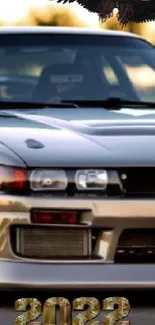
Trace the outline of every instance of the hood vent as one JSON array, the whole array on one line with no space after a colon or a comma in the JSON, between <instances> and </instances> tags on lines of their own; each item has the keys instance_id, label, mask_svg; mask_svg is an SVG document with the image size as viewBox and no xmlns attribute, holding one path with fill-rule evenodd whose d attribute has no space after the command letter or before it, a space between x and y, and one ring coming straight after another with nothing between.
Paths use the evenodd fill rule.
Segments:
<instances>
[{"instance_id":1,"label":"hood vent","mask_svg":"<svg viewBox=\"0 0 155 325\"><path fill-rule=\"evenodd\" d=\"M41 149L45 147L42 143L36 140L32 139L29 139L25 140L25 142L28 148L35 149Z\"/></svg>"}]
</instances>

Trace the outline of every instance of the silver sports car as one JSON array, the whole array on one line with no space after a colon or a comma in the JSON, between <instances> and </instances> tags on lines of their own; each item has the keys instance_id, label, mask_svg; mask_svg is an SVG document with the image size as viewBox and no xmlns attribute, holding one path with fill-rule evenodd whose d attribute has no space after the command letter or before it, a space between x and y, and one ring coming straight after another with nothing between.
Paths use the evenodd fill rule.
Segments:
<instances>
[{"instance_id":1,"label":"silver sports car","mask_svg":"<svg viewBox=\"0 0 155 325\"><path fill-rule=\"evenodd\" d=\"M155 289L155 113L155 49L150 43L139 37L129 33L99 30L43 27L0 28L0 33L0 290L9 292L28 289L51 290L49 296L61 296L65 297L69 291L81 290L78 296L85 295L95 297L96 289L106 293L106 297L111 296L110 290L115 290L115 296L127 296L124 290ZM150 325L148 308L142 308L138 319L135 311L133 325L145 322ZM155 311L151 311L151 320L154 325ZM37 299L37 294L33 292L31 296ZM17 297L23 298L25 291Z\"/></svg>"}]
</instances>

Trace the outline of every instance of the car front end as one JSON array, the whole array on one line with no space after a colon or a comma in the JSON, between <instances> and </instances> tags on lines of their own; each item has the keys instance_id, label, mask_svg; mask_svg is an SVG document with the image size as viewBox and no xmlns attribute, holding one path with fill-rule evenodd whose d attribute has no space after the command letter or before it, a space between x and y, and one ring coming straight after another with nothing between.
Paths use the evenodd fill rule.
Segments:
<instances>
[{"instance_id":1,"label":"car front end","mask_svg":"<svg viewBox=\"0 0 155 325\"><path fill-rule=\"evenodd\" d=\"M77 131L48 130L46 134L36 130L28 130L31 135L31 146L23 141L27 136L27 131L22 133L18 145L18 157L20 157L23 151L27 162L25 168L21 160L21 166L1 166L1 187L0 204L1 224L0 255L1 271L0 284L1 288L39 287L64 288L142 288L155 287L154 270L155 248L154 235L155 223L154 216L155 206L153 196L155 192L154 169L151 165L154 158L151 142L155 139L150 134L150 144L147 150L147 156L139 161L139 157L143 155L143 143L146 139L148 130L144 122L141 128L141 136L132 135L137 132L138 125L131 125L127 135L121 138L105 135L107 139L108 149L104 145L102 138L96 136L98 143L94 142L90 136L85 139L86 134ZM68 165L58 158L63 154L63 148L66 153L72 148L72 155L66 157ZM16 135L11 139L5 140L8 149L16 139ZM57 166L47 153L52 151L58 162ZM44 145L39 150L34 147L35 141ZM128 141L133 140L124 148L124 137ZM119 155L111 160L114 156L117 150ZM83 154L78 162L81 149ZM8 130L2 134L4 138ZM56 136L57 144L53 141ZM102 162L106 159L106 165ZM5 150L8 155L9 149ZM117 140L119 145L117 149Z\"/></svg>"},{"instance_id":2,"label":"car front end","mask_svg":"<svg viewBox=\"0 0 155 325\"><path fill-rule=\"evenodd\" d=\"M71 300L81 297L96 297L99 301L109 297L123 297L129 300L131 307L130 318L133 325L139 323L153 325L155 316L151 294L155 288L155 157L154 149L155 135L155 98L154 94L155 76L154 49L152 45L139 37L124 33L57 28L4 28L0 29L0 63L3 69L0 70L1 83L0 88L0 289L2 298L0 305L4 320L10 325L16 317L12 307L17 299L26 298L36 298L43 302L50 297L64 297ZM55 323L47 321L47 325Z\"/></svg>"}]
</instances>

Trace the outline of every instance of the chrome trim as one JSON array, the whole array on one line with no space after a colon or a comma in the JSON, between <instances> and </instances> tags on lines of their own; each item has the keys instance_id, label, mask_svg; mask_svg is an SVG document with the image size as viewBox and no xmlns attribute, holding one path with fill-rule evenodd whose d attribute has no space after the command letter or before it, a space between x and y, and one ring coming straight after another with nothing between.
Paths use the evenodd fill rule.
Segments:
<instances>
[{"instance_id":1,"label":"chrome trim","mask_svg":"<svg viewBox=\"0 0 155 325\"><path fill-rule=\"evenodd\" d=\"M4 195L0 194L0 259L33 263L44 263L53 264L58 261L37 260L29 259L16 256L13 252L10 241L10 226L23 224L27 225L31 225L30 216L30 212L32 208L51 209L69 209L73 210L77 209L82 211L87 210L87 212L82 212L82 222L87 224L88 227L94 226L102 229L99 237L98 237L95 249L96 254L101 255L101 260L75 261L71 260L65 261L61 261L61 264L93 264L114 263L114 258L115 252L120 235L123 230L129 228L155 228L155 199L97 199L93 198L89 199L77 198L70 199L72 198L31 197Z\"/></svg>"},{"instance_id":2,"label":"chrome trim","mask_svg":"<svg viewBox=\"0 0 155 325\"><path fill-rule=\"evenodd\" d=\"M18 227L16 230L16 249L18 253L20 250L20 231Z\"/></svg>"}]
</instances>

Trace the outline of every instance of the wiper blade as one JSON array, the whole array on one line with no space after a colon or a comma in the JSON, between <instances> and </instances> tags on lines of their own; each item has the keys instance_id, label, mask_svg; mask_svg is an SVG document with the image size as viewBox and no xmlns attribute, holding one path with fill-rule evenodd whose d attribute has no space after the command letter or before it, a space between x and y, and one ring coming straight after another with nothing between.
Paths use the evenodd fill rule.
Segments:
<instances>
[{"instance_id":1,"label":"wiper blade","mask_svg":"<svg viewBox=\"0 0 155 325\"><path fill-rule=\"evenodd\" d=\"M79 105L74 102L68 101L70 102L66 101L46 102L37 102L15 101L0 101L0 110L3 109L9 109L13 108L18 109L32 109L49 108L77 108L78 106Z\"/></svg>"},{"instance_id":2,"label":"wiper blade","mask_svg":"<svg viewBox=\"0 0 155 325\"><path fill-rule=\"evenodd\" d=\"M11 101L0 101L0 110L3 109L13 109L11 108L20 109L34 109L55 108L81 108L79 107L88 108L92 107L103 108L109 110L119 110L122 108L144 108L155 109L155 103L151 102L143 102L139 101L125 100L121 98L110 97L104 100L69 100L65 101L65 100L60 101L46 102L39 102Z\"/></svg>"},{"instance_id":3,"label":"wiper blade","mask_svg":"<svg viewBox=\"0 0 155 325\"><path fill-rule=\"evenodd\" d=\"M104 108L110 110L119 110L123 108L136 108L136 109L140 108L155 109L155 103L151 102L143 102L139 101L125 100L121 98L110 97L104 100L76 100L71 101L78 105L80 107L88 108L93 107L99 107ZM63 101L64 103L66 102L64 101ZM70 102L69 100L68 103Z\"/></svg>"}]
</instances>

